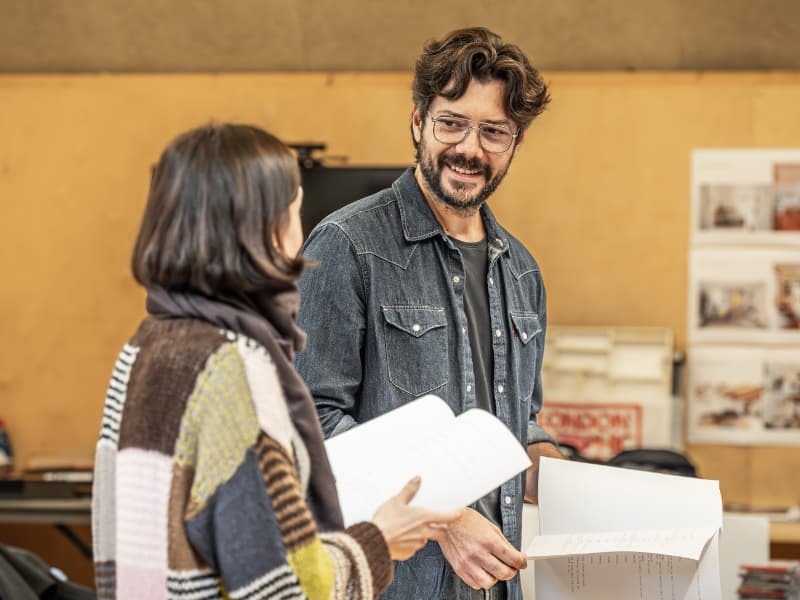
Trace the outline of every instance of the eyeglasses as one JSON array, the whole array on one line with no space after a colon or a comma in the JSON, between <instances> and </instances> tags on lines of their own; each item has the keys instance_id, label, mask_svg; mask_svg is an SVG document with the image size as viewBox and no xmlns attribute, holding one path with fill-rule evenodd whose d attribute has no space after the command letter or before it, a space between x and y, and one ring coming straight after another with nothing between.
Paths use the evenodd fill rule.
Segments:
<instances>
[{"instance_id":1,"label":"eyeglasses","mask_svg":"<svg viewBox=\"0 0 800 600\"><path fill-rule=\"evenodd\" d=\"M433 123L433 134L435 139L444 144L458 144L466 138L472 128L477 127L480 146L485 151L498 154L506 152L511 146L519 135L519 131L512 133L510 129L502 125L470 120L465 118L448 115L430 116Z\"/></svg>"}]
</instances>

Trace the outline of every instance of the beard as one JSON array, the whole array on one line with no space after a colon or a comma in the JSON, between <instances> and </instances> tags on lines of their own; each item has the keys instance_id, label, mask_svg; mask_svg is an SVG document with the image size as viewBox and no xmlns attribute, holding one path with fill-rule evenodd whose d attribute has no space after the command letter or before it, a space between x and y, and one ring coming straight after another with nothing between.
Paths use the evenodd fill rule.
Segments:
<instances>
[{"instance_id":1,"label":"beard","mask_svg":"<svg viewBox=\"0 0 800 600\"><path fill-rule=\"evenodd\" d=\"M418 143L417 152L420 169L427 187L435 199L453 210L460 215L469 216L477 212L495 191L507 173L510 162L502 169L493 174L491 166L475 157L468 159L465 155L452 152L444 152L438 156L435 162L428 149L423 143ZM452 192L448 192L444 189L442 172L445 165L465 170L476 171L482 174L485 181L483 187L476 191L474 184L457 181L451 182Z\"/></svg>"}]
</instances>

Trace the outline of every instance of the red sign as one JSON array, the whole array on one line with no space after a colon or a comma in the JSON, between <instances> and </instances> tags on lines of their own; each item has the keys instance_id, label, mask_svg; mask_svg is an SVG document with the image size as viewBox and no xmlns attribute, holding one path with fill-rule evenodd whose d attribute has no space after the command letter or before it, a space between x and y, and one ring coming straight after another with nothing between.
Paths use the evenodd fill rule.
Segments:
<instances>
[{"instance_id":1,"label":"red sign","mask_svg":"<svg viewBox=\"0 0 800 600\"><path fill-rule=\"evenodd\" d=\"M537 417L537 421L560 442L574 446L586 458L606 460L626 449L641 447L643 434L643 413L641 405L633 404L599 403L581 404L547 401L543 409Z\"/></svg>"}]
</instances>

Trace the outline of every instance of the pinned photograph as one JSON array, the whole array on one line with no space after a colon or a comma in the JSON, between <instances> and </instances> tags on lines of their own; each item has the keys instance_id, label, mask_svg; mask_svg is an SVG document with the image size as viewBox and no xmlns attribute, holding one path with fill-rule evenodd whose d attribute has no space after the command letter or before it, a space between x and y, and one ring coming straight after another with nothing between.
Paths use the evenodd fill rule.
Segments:
<instances>
[{"instance_id":1,"label":"pinned photograph","mask_svg":"<svg viewBox=\"0 0 800 600\"><path fill-rule=\"evenodd\" d=\"M773 228L777 231L800 231L800 162L793 164L776 164L774 168L775 188L775 201L773 221Z\"/></svg>"},{"instance_id":2,"label":"pinned photograph","mask_svg":"<svg viewBox=\"0 0 800 600\"><path fill-rule=\"evenodd\" d=\"M776 264L774 268L776 276L776 306L779 317L779 327L783 329L796 330L800 329L800 263L792 264Z\"/></svg>"},{"instance_id":3,"label":"pinned photograph","mask_svg":"<svg viewBox=\"0 0 800 600\"><path fill-rule=\"evenodd\" d=\"M773 227L773 189L771 185L760 185L706 184L700 186L700 229L705 230L721 229L725 230L770 231Z\"/></svg>"},{"instance_id":4,"label":"pinned photograph","mask_svg":"<svg viewBox=\"0 0 800 600\"><path fill-rule=\"evenodd\" d=\"M766 284L758 282L721 282L700 281L698 309L698 319L700 328L711 327L717 327L747 329L765 329L768 325Z\"/></svg>"},{"instance_id":5,"label":"pinned photograph","mask_svg":"<svg viewBox=\"0 0 800 600\"><path fill-rule=\"evenodd\" d=\"M779 363L766 363L764 370L765 383L762 403L763 409L762 415L764 426L770 429L794 429L800 431L800 360L794 363L785 364Z\"/></svg>"}]
</instances>

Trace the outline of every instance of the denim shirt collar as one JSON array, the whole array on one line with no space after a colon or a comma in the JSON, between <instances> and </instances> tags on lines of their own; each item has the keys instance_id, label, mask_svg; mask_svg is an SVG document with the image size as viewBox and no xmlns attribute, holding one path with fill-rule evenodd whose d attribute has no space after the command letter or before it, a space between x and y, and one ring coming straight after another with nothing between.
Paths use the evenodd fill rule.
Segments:
<instances>
[{"instance_id":1,"label":"denim shirt collar","mask_svg":"<svg viewBox=\"0 0 800 600\"><path fill-rule=\"evenodd\" d=\"M409 167L392 185L398 204L404 238L409 242L414 242L440 235L449 242L449 238L428 204L414 175L414 167ZM484 203L480 210L486 232L488 242L495 254L508 253L510 248L509 240L505 232L498 224L488 205Z\"/></svg>"}]
</instances>

